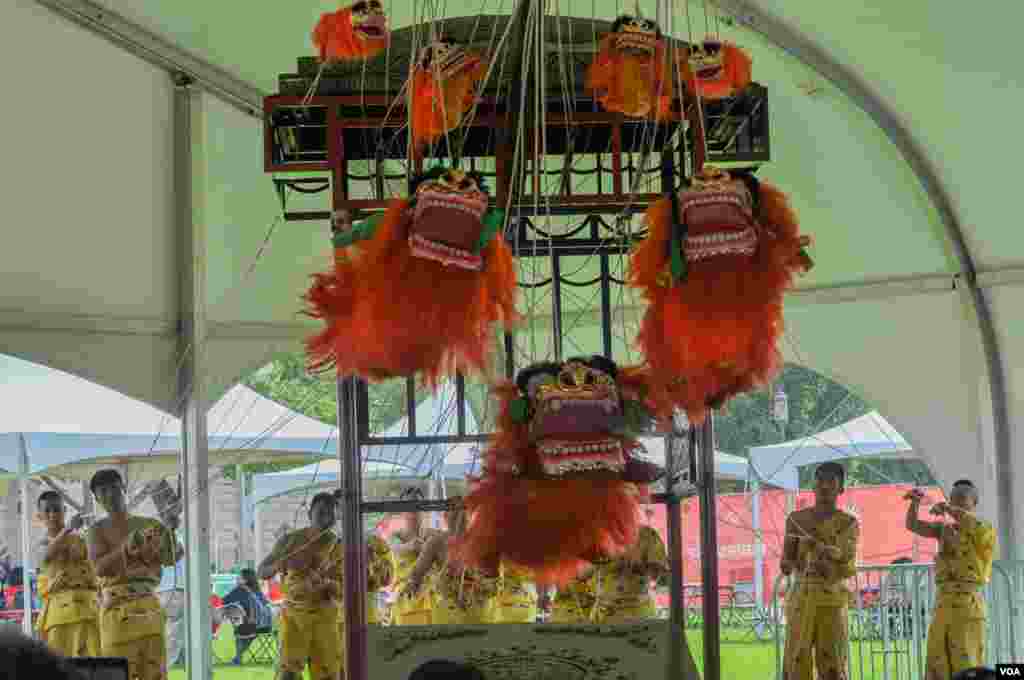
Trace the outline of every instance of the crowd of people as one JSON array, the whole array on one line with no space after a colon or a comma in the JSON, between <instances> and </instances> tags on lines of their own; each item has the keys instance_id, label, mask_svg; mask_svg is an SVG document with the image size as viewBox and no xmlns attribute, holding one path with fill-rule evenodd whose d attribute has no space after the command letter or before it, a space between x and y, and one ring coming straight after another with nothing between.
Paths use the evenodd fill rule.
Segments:
<instances>
[{"instance_id":1,"label":"crowd of people","mask_svg":"<svg viewBox=\"0 0 1024 680\"><path fill-rule=\"evenodd\" d=\"M637 541L626 553L597 564L566 587L550 592L532 585L529 573L514 565L502 563L495 574L462 566L449 549L450 539L459 537L470 520L458 499L452 500L444 531L426 528L419 512L404 513L402 525L388 542L374 534L367 540L367 623L403 625L533 623L539 608L550 608L551 623L631 623L656 617L650 585L668 574L668 554L658 532L643 525ZM44 605L37 623L38 638L52 652L64 657L117 657L127 659L131 680L163 680L167 677L164 614L156 595L162 568L177 563L184 551L175 539L173 522L134 516L126 511L124 482L115 470L102 470L91 479L90 490L108 515L80 535L84 523L78 516L66 522L63 498L52 490L39 495L37 510L49 534L40 562L39 589ZM344 540L335 533L338 503L336 494L319 493L308 507L309 526L283 535L255 571L243 570L238 586L222 602L240 612L236 627L270 628L270 606L260 589L260 580L280 579L283 595L278 623L281 680L297 680L308 667L311 680L336 680L344 670ZM820 464L815 473L815 505L789 515L780 569L792 580L786 599L787 632L783 663L783 680L847 680L849 579L855 574L859 521L837 505L845 484L845 469L835 462ZM990 579L996 544L993 526L976 516L977 490L969 480L955 482L947 501L932 506L933 522L919 518L923 494L916 489L907 494L906 529L940 543L935 565L937 598L927 643L926 680L948 680L957 674L977 673L985 659L985 610L981 590ZM384 588L398 594L389 612L381 611L376 594ZM421 678L458 676L430 675L447 662L438 661L419 669ZM239 663L249 637L240 635L234 662ZM421 492L412 488L402 497L417 501ZM43 652L24 646L27 659Z\"/></svg>"}]
</instances>

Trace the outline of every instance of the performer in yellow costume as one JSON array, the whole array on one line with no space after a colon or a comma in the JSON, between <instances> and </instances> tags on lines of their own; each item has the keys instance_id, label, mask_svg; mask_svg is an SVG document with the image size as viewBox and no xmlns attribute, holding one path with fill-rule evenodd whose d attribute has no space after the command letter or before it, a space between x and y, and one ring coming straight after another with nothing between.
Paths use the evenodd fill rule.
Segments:
<instances>
[{"instance_id":1,"label":"performer in yellow costume","mask_svg":"<svg viewBox=\"0 0 1024 680\"><path fill-rule=\"evenodd\" d=\"M423 527L421 513L417 512L403 513L405 527L394 535L391 547L395 562L396 589L399 596L392 609L393 625L429 625L433 622L434 594L431 588L433 574L416 572L417 579L412 579L419 558L430 540L438 532ZM400 500L421 500L425 497L420 489L412 487L401 493Z\"/></svg>"},{"instance_id":2,"label":"performer in yellow costume","mask_svg":"<svg viewBox=\"0 0 1024 680\"><path fill-rule=\"evenodd\" d=\"M940 517L944 515L952 519L951 523L921 521L917 516L924 494L916 488L907 494L910 504L907 511L906 527L918 536L939 539L939 551L935 558L936 604L927 639L926 680L946 680L962 670L985 665L986 621L985 605L981 590L990 580L996 545L995 531L991 524L978 518L974 513L978 500L977 490L970 480L958 480L952 487L948 503L940 502L932 507L931 513Z\"/></svg>"},{"instance_id":3,"label":"performer in yellow costume","mask_svg":"<svg viewBox=\"0 0 1024 680\"><path fill-rule=\"evenodd\" d=\"M650 592L650 584L666 575L669 571L666 548L658 532L650 526L641 526L637 542L624 554L598 567L597 583L599 588L595 622L610 624L636 623L657 618L656 604Z\"/></svg>"},{"instance_id":4,"label":"performer in yellow costume","mask_svg":"<svg viewBox=\"0 0 1024 680\"><path fill-rule=\"evenodd\" d=\"M383 618L378 602L378 593L390 585L394 575L394 564L390 548L384 540L374 533L367 535L368 564L367 589L367 601L366 608L368 625L379 625L383 623Z\"/></svg>"},{"instance_id":5,"label":"performer in yellow costume","mask_svg":"<svg viewBox=\"0 0 1024 680\"><path fill-rule=\"evenodd\" d=\"M337 680L342 669L343 653L341 634L344 556L344 547L332 528L335 524L336 500L329 492L314 495L309 508L310 527L290 532L281 537L257 569L260 579L270 579L279 573L283 574L284 605L280 615L281 655L280 680L300 680L308 660L310 680Z\"/></svg>"},{"instance_id":6,"label":"performer in yellow costume","mask_svg":"<svg viewBox=\"0 0 1024 680\"><path fill-rule=\"evenodd\" d=\"M490 600L488 615L493 623L535 623L538 611L538 595L532 583L532 573L527 569L502 561L500 567L500 574L496 593Z\"/></svg>"},{"instance_id":7,"label":"performer in yellow costume","mask_svg":"<svg viewBox=\"0 0 1024 680\"><path fill-rule=\"evenodd\" d=\"M155 592L160 582L162 566L173 566L183 554L183 548L175 543L172 530L157 520L128 514L125 502L123 479L115 469L99 470L90 481L90 489L99 504L106 509L108 516L93 526L88 533L88 552L100 582L100 618L101 656L127 658L130 680L164 680L167 676L165 634L165 616Z\"/></svg>"},{"instance_id":8,"label":"performer in yellow costume","mask_svg":"<svg viewBox=\"0 0 1024 680\"><path fill-rule=\"evenodd\" d=\"M428 575L432 575L431 584L435 599L433 603L432 624L481 624L489 622L487 603L497 590L497 577L485 574L477 569L467 568L457 562L449 550L449 540L462 535L466 525L466 516L460 497L453 497L446 518L448 531L438 533L429 539L419 557L410 577L410 582L422 584Z\"/></svg>"},{"instance_id":9,"label":"performer in yellow costume","mask_svg":"<svg viewBox=\"0 0 1024 680\"><path fill-rule=\"evenodd\" d=\"M575 624L590 623L596 621L597 587L597 572L593 568L586 572L563 588L558 588L552 601L549 623L556 624Z\"/></svg>"},{"instance_id":10,"label":"performer in yellow costume","mask_svg":"<svg viewBox=\"0 0 1024 680\"><path fill-rule=\"evenodd\" d=\"M782 573L796 578L787 592L786 605L787 625L782 680L847 680L848 636L848 607L851 596L845 582L856 574L856 554L860 525L854 516L837 508L838 497L844 490L845 470L839 463L827 462L820 465L815 472L815 506L792 513L787 519L783 556L780 565Z\"/></svg>"},{"instance_id":11,"label":"performer in yellow costume","mask_svg":"<svg viewBox=\"0 0 1024 680\"><path fill-rule=\"evenodd\" d=\"M37 624L39 636L52 650L66 657L99 656L100 642L98 603L98 584L93 566L89 561L86 543L76 532L85 524L81 516L76 516L65 526L65 507L60 494L51 490L41 493L37 502L37 509L47 528L49 538L40 561L39 585L43 608Z\"/></svg>"}]
</instances>

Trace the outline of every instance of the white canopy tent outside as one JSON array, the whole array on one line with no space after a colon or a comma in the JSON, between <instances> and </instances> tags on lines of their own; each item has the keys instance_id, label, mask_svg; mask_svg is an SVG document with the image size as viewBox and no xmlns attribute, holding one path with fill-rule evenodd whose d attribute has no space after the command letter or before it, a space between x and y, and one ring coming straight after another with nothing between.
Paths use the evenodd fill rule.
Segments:
<instances>
[{"instance_id":1,"label":"white canopy tent outside","mask_svg":"<svg viewBox=\"0 0 1024 680\"><path fill-rule=\"evenodd\" d=\"M311 328L294 314L310 273L328 266L327 227L276 229L267 249L261 248L278 208L262 164L260 98L300 55L311 54L307 36L318 14L335 6L312 0L261 6L238 32L238 10L229 3L120 0L16 0L0 4L4 83L32 107L6 107L0 117L10 134L4 151L20 170L4 187L6 239L0 254L0 351L79 375L183 417L190 441L203 441L200 415L236 381L281 350L296 350ZM756 79L770 86L773 160L759 175L787 190L806 230L813 234L816 267L787 302L785 357L843 383L886 414L945 486L963 476L978 482L982 514L996 522L1004 556L1012 559L1024 529L1024 464L1024 344L1015 341L1024 331L1024 230L1013 229L1019 158L1024 139L998 124L980 124L986 111L1019 111L1024 103L1019 64L1005 55L1024 20L1024 3L999 3L980 12L970 3L824 3L817 0L719 0L727 19L721 34L752 52ZM569 2L563 13L614 18L618 4ZM203 346L184 369L204 379L179 402L183 360L196 337ZM392 27L414 23L417 3L389 4ZM195 462L187 450L185 473L205 476L206 457L199 442ZM192 75L196 88L178 88L180 72ZM643 0L639 10L656 17L655 2Z\"/></svg>"}]
</instances>

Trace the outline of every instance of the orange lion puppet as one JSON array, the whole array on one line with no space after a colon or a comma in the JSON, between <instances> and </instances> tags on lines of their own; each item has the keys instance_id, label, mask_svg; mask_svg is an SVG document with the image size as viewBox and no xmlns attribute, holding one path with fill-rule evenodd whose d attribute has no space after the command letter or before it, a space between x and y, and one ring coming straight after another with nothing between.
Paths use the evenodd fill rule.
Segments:
<instances>
[{"instance_id":1,"label":"orange lion puppet","mask_svg":"<svg viewBox=\"0 0 1024 680\"><path fill-rule=\"evenodd\" d=\"M742 91L750 84L752 77L752 60L746 52L732 43L710 37L681 51L679 67L689 90L708 100L717 100L730 97Z\"/></svg>"},{"instance_id":2,"label":"orange lion puppet","mask_svg":"<svg viewBox=\"0 0 1024 680\"><path fill-rule=\"evenodd\" d=\"M312 35L312 40L319 53L320 61L327 63L359 60L375 56L387 48L389 41L388 23L380 0L360 0L350 6L321 16Z\"/></svg>"},{"instance_id":3,"label":"orange lion puppet","mask_svg":"<svg viewBox=\"0 0 1024 680\"><path fill-rule=\"evenodd\" d=\"M663 476L663 469L637 457L639 433L650 427L652 414L646 403L646 374L636 369L621 369L602 356L569 359L563 363L541 362L520 370L514 385L506 382L495 389L501 405L497 430L485 454L482 476L472 481L470 491L463 501L471 519L463 536L453 544L454 553L466 563L492 573L502 561L528 569L539 584L566 584L588 565L622 553L637 540L640 504L648 497L647 485Z\"/></svg>"},{"instance_id":4,"label":"orange lion puppet","mask_svg":"<svg viewBox=\"0 0 1024 680\"><path fill-rule=\"evenodd\" d=\"M421 373L425 383L435 387L440 377L458 369L485 373L498 326L510 324L515 320L516 275L511 251L503 237L504 212L488 209L487 191L479 175L437 166L412 182L410 199L394 199L381 217L335 235L335 263L331 273L316 275L306 297L309 315L323 320L327 327L306 341L310 369L336 368L339 375L357 374L373 381Z\"/></svg>"},{"instance_id":5,"label":"orange lion puppet","mask_svg":"<svg viewBox=\"0 0 1024 680\"><path fill-rule=\"evenodd\" d=\"M488 64L480 54L469 51L449 40L436 40L423 49L412 77L412 106L411 125L414 148L420 149L460 126L477 97L477 88L487 73Z\"/></svg>"},{"instance_id":6,"label":"orange lion puppet","mask_svg":"<svg viewBox=\"0 0 1024 680\"><path fill-rule=\"evenodd\" d=\"M647 210L648 235L631 257L630 284L640 288L649 303L637 338L659 395L668 400L670 407L685 409L691 423L702 423L710 408L718 408L734 396L768 383L782 367L777 342L783 328L783 294L793 283L794 275L813 266L804 249L811 239L800 235L797 220L783 192L757 180L750 171L727 172L707 166L676 194L660 200Z\"/></svg>"},{"instance_id":7,"label":"orange lion puppet","mask_svg":"<svg viewBox=\"0 0 1024 680\"><path fill-rule=\"evenodd\" d=\"M623 15L613 23L611 32L601 39L597 53L587 72L587 85L604 109L635 118L652 118L663 121L669 118L674 90L671 64L666 55L666 43L657 24L650 20Z\"/></svg>"}]
</instances>

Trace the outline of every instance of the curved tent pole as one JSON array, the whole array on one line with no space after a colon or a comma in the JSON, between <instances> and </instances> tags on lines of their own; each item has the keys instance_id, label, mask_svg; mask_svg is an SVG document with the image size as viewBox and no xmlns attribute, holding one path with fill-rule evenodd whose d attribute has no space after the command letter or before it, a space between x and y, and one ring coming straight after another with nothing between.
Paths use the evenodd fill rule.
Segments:
<instances>
[{"instance_id":1,"label":"curved tent pole","mask_svg":"<svg viewBox=\"0 0 1024 680\"><path fill-rule=\"evenodd\" d=\"M994 435L997 493L1000 501L997 505L1000 543L1006 559L1015 559L1020 549L1016 541L1013 508L1022 501L1015 498L1007 390L1005 382L1004 364L989 303L977 280L977 270L950 192L939 176L934 163L923 146L909 129L903 119L876 89L854 69L838 61L827 50L788 21L769 12L750 0L716 0L720 9L734 17L739 24L757 33L814 69L834 84L870 116L897 148L918 179L938 214L959 264L957 279L966 287L977 323L988 373Z\"/></svg>"}]
</instances>

